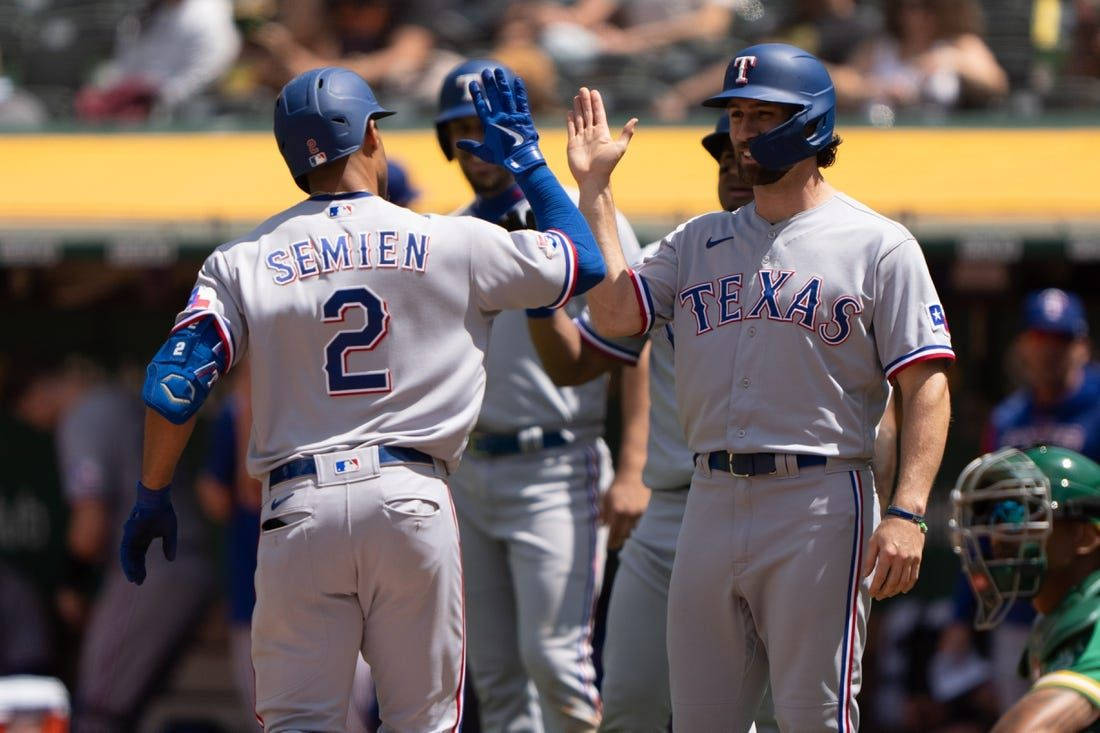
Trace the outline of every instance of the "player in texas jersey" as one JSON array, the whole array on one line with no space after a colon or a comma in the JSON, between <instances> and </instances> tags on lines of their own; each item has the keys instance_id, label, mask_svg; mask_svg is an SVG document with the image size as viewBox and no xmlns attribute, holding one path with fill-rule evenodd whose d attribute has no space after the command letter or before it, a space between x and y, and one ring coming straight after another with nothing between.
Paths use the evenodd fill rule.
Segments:
<instances>
[{"instance_id":1,"label":"player in texas jersey","mask_svg":"<svg viewBox=\"0 0 1100 733\"><path fill-rule=\"evenodd\" d=\"M954 545L978 605L974 623L979 630L998 627L1013 606L1027 598L1040 614L1031 629L1019 673L1030 680L1031 688L1004 713L993 729L995 733L1026 733L1039 730L1054 733L1100 730L1100 633L1096 624L1100 611L1100 465L1073 450L1053 446L1036 446L1023 452L1010 447L978 457L963 470L952 493Z\"/></svg>"},{"instance_id":2,"label":"player in texas jersey","mask_svg":"<svg viewBox=\"0 0 1100 733\"><path fill-rule=\"evenodd\" d=\"M598 94L582 88L570 117L569 165L580 186L580 202L607 260L608 277L588 298L596 329L606 337L621 336L671 323L675 345L677 410L696 462L669 589L668 644L673 718L681 731L747 730L766 683L770 683L780 729L857 730L860 665L870 601L910 590L917 578L924 541L923 513L946 438L950 410L944 365L954 358L947 322L919 246L909 231L832 188L820 170L836 161L835 93L826 69L814 56L786 44L759 44L737 54L730 63L723 90L707 102L727 109L740 176L753 184L755 201L735 211L700 215L664 238L658 253L632 272L615 245L609 177L633 132L633 122L613 141ZM897 487L885 518L880 521L870 466L878 423L889 395L888 381L897 386L901 420Z\"/></svg>"},{"instance_id":3,"label":"player in texas jersey","mask_svg":"<svg viewBox=\"0 0 1100 733\"><path fill-rule=\"evenodd\" d=\"M194 424L194 415L216 379L249 353L253 423L246 467L264 483L251 651L256 675L257 714L268 730L343 731L357 653L373 666L383 725L394 730L453 731L460 725L465 636L458 529L445 479L456 466L481 402L491 321L501 309L560 306L601 279L605 271L588 227L545 164L521 83L487 71L470 91L490 134L462 146L512 170L547 231L507 231L472 217L421 216L386 201L386 157L376 120L387 115L364 80L348 70L329 67L306 72L288 83L275 102L275 137L292 175L309 198L276 215L240 239L218 247L204 262L188 305L149 367L143 395L147 404L142 477L120 550L124 571L138 585L145 579L144 552L157 536L169 560L174 553L176 527L169 487L175 465Z\"/></svg>"},{"instance_id":4,"label":"player in texas jersey","mask_svg":"<svg viewBox=\"0 0 1100 733\"><path fill-rule=\"evenodd\" d=\"M505 310L496 316L486 361L485 398L460 469L451 480L461 530L466 589L470 668L484 730L592 731L599 723L600 708L590 641L594 603L600 592L606 536L598 521L601 493L639 490L644 459L645 386L632 367L639 355L632 349L584 347L597 368L567 387L557 387L542 367L528 332L529 318L540 328L553 310ZM473 59L458 66L443 81L436 125L443 154L457 161L476 198L459 212L496 223L509 230L534 227L538 217L507 168L488 164L454 146L460 138L480 139L484 130L467 91L468 81L494 62ZM608 380L597 375L625 366L622 371L623 441L613 487L609 451L603 440ZM623 217L617 216L617 229L627 251L637 252L636 238ZM566 306L571 314L580 313L583 297Z\"/></svg>"}]
</instances>

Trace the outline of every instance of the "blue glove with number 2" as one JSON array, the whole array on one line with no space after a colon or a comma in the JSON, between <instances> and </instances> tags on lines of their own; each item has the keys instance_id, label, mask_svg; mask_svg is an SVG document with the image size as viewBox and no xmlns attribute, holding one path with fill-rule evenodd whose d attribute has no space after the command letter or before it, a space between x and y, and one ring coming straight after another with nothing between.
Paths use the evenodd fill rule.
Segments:
<instances>
[{"instance_id":1,"label":"blue glove with number 2","mask_svg":"<svg viewBox=\"0 0 1100 733\"><path fill-rule=\"evenodd\" d=\"M509 86L501 69L485 69L482 73L482 84L472 80L469 87L474 106L485 130L482 143L469 140L459 140L456 146L490 163L504 167L514 174L521 173L546 163L544 157L538 147L539 136L530 112L526 90L522 80L516 76L513 86Z\"/></svg>"},{"instance_id":2,"label":"blue glove with number 2","mask_svg":"<svg viewBox=\"0 0 1100 733\"><path fill-rule=\"evenodd\" d=\"M146 576L145 557L152 540L160 536L165 558L170 561L175 560L177 544L177 520L171 501L170 485L160 490L149 490L139 481L137 485L137 497L131 513L125 523L120 549L120 560L126 578L138 585L142 584Z\"/></svg>"}]
</instances>

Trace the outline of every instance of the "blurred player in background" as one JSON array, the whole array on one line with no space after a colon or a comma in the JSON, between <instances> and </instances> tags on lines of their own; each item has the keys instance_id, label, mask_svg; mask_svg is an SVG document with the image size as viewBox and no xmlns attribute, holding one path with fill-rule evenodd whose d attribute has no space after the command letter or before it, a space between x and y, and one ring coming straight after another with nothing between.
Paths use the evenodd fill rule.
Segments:
<instances>
[{"instance_id":1,"label":"blurred player in background","mask_svg":"<svg viewBox=\"0 0 1100 733\"><path fill-rule=\"evenodd\" d=\"M74 557L89 569L102 570L103 579L92 605L82 645L74 703L74 728L79 731L123 733L134 729L152 688L177 663L180 644L200 620L214 589L205 548L205 535L192 494L185 488L190 478L182 471L177 480L183 489L175 506L183 524L178 536L176 558L171 573L165 572L167 564L162 555L151 558L151 588L140 595L126 580L113 552L121 538L121 528L130 508L127 488L140 477L143 406L133 385L124 380L104 380L76 361L58 372L53 390L66 402L57 429L58 462L62 483L70 505L69 548Z\"/></svg>"},{"instance_id":2,"label":"blurred player in background","mask_svg":"<svg viewBox=\"0 0 1100 733\"><path fill-rule=\"evenodd\" d=\"M1100 465L1073 450L1041 445L1022 452L1011 447L981 456L964 469L952 494L954 543L978 604L974 623L980 630L997 627L1017 599L1029 599L1039 614L1029 637L1018 671L1030 680L1030 690L1007 711L993 729L994 733L1071 733L1095 729L1100 716L1100 634L1096 633L1100 602Z\"/></svg>"},{"instance_id":3,"label":"blurred player in background","mask_svg":"<svg viewBox=\"0 0 1100 733\"><path fill-rule=\"evenodd\" d=\"M599 724L600 711L590 639L594 603L599 594L605 549L605 533L597 528L600 493L639 495L644 457L645 386L633 369L622 370L623 440L614 485L609 452L603 440L608 383L596 377L622 362L633 367L639 354L602 341L582 346L592 367L569 382L577 387L557 387L543 368L528 333L528 318L550 320L551 310L505 310L496 315L486 363L486 397L458 472L450 480L461 525L470 648L469 659L483 726L488 731L591 731ZM476 198L460 212L517 231L542 226L508 169L485 162L455 145L459 139L482 140L484 132L467 89L469 82L495 62L474 59L455 67L443 82L436 125L444 156L457 161ZM637 239L621 215L617 226L627 251L637 253ZM579 313L583 300L574 299L569 314Z\"/></svg>"},{"instance_id":4,"label":"blurred player in background","mask_svg":"<svg viewBox=\"0 0 1100 733\"><path fill-rule=\"evenodd\" d=\"M1022 450L1041 444L1068 448L1100 461L1100 369L1090 363L1089 329L1083 304L1076 294L1053 288L1028 293L1021 307L1021 330L1010 353L1023 385L994 408L982 442L986 453L1011 446ZM991 673L1002 711L1027 691L1027 683L1015 674L1015 660L1029 633L1035 613L1030 603L1019 601L1011 606L1003 622L989 630ZM954 622L942 633L939 646L942 651L959 661L972 651L974 644L970 621L975 614L974 599L962 575L956 582Z\"/></svg>"}]
</instances>

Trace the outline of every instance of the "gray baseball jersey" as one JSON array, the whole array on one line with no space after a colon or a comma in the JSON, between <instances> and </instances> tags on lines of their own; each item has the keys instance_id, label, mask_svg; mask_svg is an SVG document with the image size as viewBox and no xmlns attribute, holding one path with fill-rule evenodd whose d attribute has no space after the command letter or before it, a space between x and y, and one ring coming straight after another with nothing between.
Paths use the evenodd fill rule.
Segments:
<instances>
[{"instance_id":1,"label":"gray baseball jersey","mask_svg":"<svg viewBox=\"0 0 1100 733\"><path fill-rule=\"evenodd\" d=\"M643 474L643 482L652 490L682 489L690 483L693 467L692 453L686 442L677 414L675 389L674 340L671 326L667 324L640 337L612 340L600 336L593 325L587 310L574 320L586 342L596 347L608 350L617 348L629 353L638 353L647 338L651 341L649 390L650 404L646 463ZM660 241L649 244L641 250L641 258L647 259L657 253Z\"/></svg>"},{"instance_id":2,"label":"gray baseball jersey","mask_svg":"<svg viewBox=\"0 0 1100 733\"><path fill-rule=\"evenodd\" d=\"M872 455L875 429L888 395L886 380L914 361L954 357L947 321L919 246L908 230L839 192L821 205L773 225L757 215L753 202L735 211L710 213L687 221L664 239L658 252L635 270L634 279L646 330L670 321L676 348L676 402L689 446L697 453L726 449L738 453L769 451L869 459Z\"/></svg>"},{"instance_id":3,"label":"gray baseball jersey","mask_svg":"<svg viewBox=\"0 0 1100 733\"><path fill-rule=\"evenodd\" d=\"M599 719L600 705L590 640L592 616L602 579L606 530L598 525L598 497L612 479L610 455L603 441L608 379L599 378L575 387L557 387L545 372L529 335L526 313L510 309L495 316L486 364L487 384L477 430L485 433L515 435L528 428L569 432L573 440L567 445L496 457L468 453L450 480L461 528L471 673L478 697L483 730L590 731ZM461 212L489 218L509 228L535 225L529 205L517 188L498 197L500 207L476 200ZM628 364L637 363L639 348L602 338L593 347ZM629 256L636 256L639 244L622 215L618 217L619 236ZM583 295L565 306L572 315L583 309Z\"/></svg>"},{"instance_id":4,"label":"gray baseball jersey","mask_svg":"<svg viewBox=\"0 0 1100 733\"><path fill-rule=\"evenodd\" d=\"M677 546L669 591L668 640L671 699L677 726L685 731L747 728L766 685L771 683L779 726L789 729L857 729L860 661L866 630L869 579L861 578L864 549L879 519L869 462L888 391L887 379L909 364L925 359L954 359L947 322L918 244L906 229L840 193L819 205L772 225L756 213L755 204L691 219L665 238L656 254L632 272L645 329L670 322L675 345L676 393L680 420L693 452L780 453L774 473L745 476L710 469L706 460L697 461ZM804 635L806 588L813 588L814 634ZM791 454L825 456L828 464L800 466ZM798 670L781 662L795 656L812 661ZM724 683L738 669L736 687Z\"/></svg>"},{"instance_id":5,"label":"gray baseball jersey","mask_svg":"<svg viewBox=\"0 0 1100 733\"><path fill-rule=\"evenodd\" d=\"M588 430L592 436L602 434L606 407L607 380L596 379L582 385L563 387L555 386L543 368L528 332L526 313L521 310L503 311L496 316L486 361L487 380L482 408L477 420L477 430L507 434L535 425L551 431L566 428ZM623 342L600 339L594 346L606 354L629 364L636 364L640 347ZM640 252L638 241L626 219L619 213L617 217L619 239L628 261L635 262ZM507 214L533 228L535 224L527 200L520 197ZM577 296L565 307L572 316L584 309L584 296ZM458 212L463 215L476 214L475 204L471 203ZM567 188L567 192L576 203L577 192Z\"/></svg>"},{"instance_id":6,"label":"gray baseball jersey","mask_svg":"<svg viewBox=\"0 0 1100 733\"><path fill-rule=\"evenodd\" d=\"M561 305L571 296L577 267L572 244L560 233L510 232L471 217L422 216L365 193L338 197L313 197L266 221L242 239L220 246L204 263L188 306L177 320L177 329L207 313L215 313L233 364L250 347L254 424L248 459L249 473L260 477L279 464L304 455L370 444L388 444L416 448L455 465L477 415L486 380L483 363L493 316L502 309Z\"/></svg>"}]
</instances>

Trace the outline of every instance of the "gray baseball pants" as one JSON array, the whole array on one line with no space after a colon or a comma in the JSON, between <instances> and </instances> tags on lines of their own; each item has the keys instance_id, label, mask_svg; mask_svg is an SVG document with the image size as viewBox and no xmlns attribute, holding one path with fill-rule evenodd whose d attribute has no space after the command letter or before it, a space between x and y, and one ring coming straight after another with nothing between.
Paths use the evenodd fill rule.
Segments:
<instances>
[{"instance_id":1,"label":"gray baseball pants","mask_svg":"<svg viewBox=\"0 0 1100 733\"><path fill-rule=\"evenodd\" d=\"M769 680L778 724L783 732L858 731L859 711L855 700L861 684L860 660L866 635L870 580L860 577L866 545L879 517L872 476L866 463L831 460L825 465L763 477L740 478L712 471L699 459L679 537L669 593L668 641L673 718L677 732L747 731Z\"/></svg>"},{"instance_id":2,"label":"gray baseball pants","mask_svg":"<svg viewBox=\"0 0 1100 733\"><path fill-rule=\"evenodd\" d=\"M257 604L253 615L252 658L256 673L257 713L270 733L289 731L343 732L359 651L373 670L384 732L419 733L456 730L460 721L464 662L464 613L457 523L443 468L410 463L379 466L375 447L316 455L318 473L264 488L261 530L256 577ZM356 465L354 472L339 475L339 466ZM284 524L273 529L271 519Z\"/></svg>"},{"instance_id":3,"label":"gray baseball pants","mask_svg":"<svg viewBox=\"0 0 1100 733\"><path fill-rule=\"evenodd\" d=\"M480 707L482 728L493 733L529 731L571 732L595 731L600 719L600 701L596 690L591 638L594 603L599 594L605 555L606 531L598 526L598 499L612 477L609 452L601 439L515 456L484 458L467 455L452 480L460 523L466 580L470 667Z\"/></svg>"}]
</instances>

